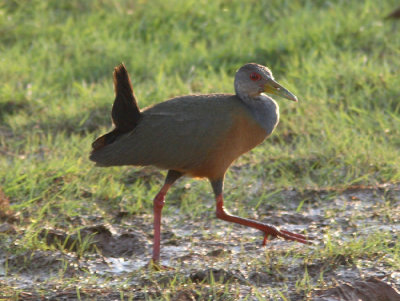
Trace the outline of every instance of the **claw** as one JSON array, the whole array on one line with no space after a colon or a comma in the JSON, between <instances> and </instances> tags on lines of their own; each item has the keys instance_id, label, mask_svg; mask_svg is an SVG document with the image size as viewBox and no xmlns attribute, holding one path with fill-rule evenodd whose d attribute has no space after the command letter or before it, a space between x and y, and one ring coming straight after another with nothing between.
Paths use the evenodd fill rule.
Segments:
<instances>
[{"instance_id":1,"label":"claw","mask_svg":"<svg viewBox=\"0 0 400 301\"><path fill-rule=\"evenodd\" d=\"M305 244L311 244L313 243L307 240L311 238L309 238L301 234L298 234L294 233L284 230L279 230L275 233L273 233L263 232L265 233L262 245L265 246L267 242L269 234L270 235L276 237L281 237L287 240L290 240L299 242Z\"/></svg>"},{"instance_id":2,"label":"claw","mask_svg":"<svg viewBox=\"0 0 400 301\"><path fill-rule=\"evenodd\" d=\"M305 239L306 241L307 237L301 234L299 234L293 233L285 230L281 230L279 231L283 233L297 238L304 239Z\"/></svg>"},{"instance_id":3,"label":"claw","mask_svg":"<svg viewBox=\"0 0 400 301\"><path fill-rule=\"evenodd\" d=\"M152 259L146 266L149 270L158 271L174 271L175 269L171 267L163 265L162 266L159 262L155 261Z\"/></svg>"}]
</instances>

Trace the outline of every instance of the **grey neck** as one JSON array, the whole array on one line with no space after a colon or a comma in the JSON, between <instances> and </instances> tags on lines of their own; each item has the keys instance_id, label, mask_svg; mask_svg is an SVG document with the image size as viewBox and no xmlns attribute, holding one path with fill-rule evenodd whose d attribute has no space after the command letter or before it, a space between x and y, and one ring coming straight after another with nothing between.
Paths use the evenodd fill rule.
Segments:
<instances>
[{"instance_id":1,"label":"grey neck","mask_svg":"<svg viewBox=\"0 0 400 301\"><path fill-rule=\"evenodd\" d=\"M264 94L260 94L259 96L253 98L247 97L241 97L242 100L249 109L252 115L257 122L267 133L268 136L272 133L279 121L279 107L277 103L273 99L268 96Z\"/></svg>"}]
</instances>

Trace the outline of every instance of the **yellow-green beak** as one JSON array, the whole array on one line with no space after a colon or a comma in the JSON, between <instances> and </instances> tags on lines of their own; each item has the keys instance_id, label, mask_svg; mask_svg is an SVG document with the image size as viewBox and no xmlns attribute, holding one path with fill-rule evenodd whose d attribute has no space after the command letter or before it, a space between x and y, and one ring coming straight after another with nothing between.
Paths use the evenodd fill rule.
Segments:
<instances>
[{"instance_id":1,"label":"yellow-green beak","mask_svg":"<svg viewBox=\"0 0 400 301\"><path fill-rule=\"evenodd\" d=\"M296 102L298 101L297 97L282 86L279 83L272 79L269 79L267 83L264 86L264 91L265 93L279 96L289 99Z\"/></svg>"}]
</instances>

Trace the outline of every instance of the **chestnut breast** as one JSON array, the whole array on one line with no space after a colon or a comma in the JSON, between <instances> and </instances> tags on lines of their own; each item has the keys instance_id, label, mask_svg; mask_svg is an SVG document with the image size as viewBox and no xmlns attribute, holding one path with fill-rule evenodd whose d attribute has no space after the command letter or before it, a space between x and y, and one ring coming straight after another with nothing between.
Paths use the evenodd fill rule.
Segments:
<instances>
[{"instance_id":1,"label":"chestnut breast","mask_svg":"<svg viewBox=\"0 0 400 301\"><path fill-rule=\"evenodd\" d=\"M249 151L263 141L267 136L267 132L258 124L245 106L238 106L231 112L232 123L229 129L219 139L214 148L210 150L209 154L204 162L196 168L190 171L189 174L196 177L206 177L210 179L217 179L223 176L226 171L233 161L237 159L241 155Z\"/></svg>"}]
</instances>

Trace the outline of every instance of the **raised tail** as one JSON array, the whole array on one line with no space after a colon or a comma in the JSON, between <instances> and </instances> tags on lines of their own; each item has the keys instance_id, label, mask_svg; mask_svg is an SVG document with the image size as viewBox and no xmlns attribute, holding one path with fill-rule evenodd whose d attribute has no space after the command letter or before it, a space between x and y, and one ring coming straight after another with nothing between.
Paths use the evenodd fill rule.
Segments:
<instances>
[{"instance_id":1,"label":"raised tail","mask_svg":"<svg viewBox=\"0 0 400 301\"><path fill-rule=\"evenodd\" d=\"M92 154L89 159L96 161L92 155L103 147L114 142L118 136L133 130L139 122L141 115L133 90L129 75L123 63L114 68L113 76L114 80L115 99L113 105L111 115L115 128L110 132L97 138L92 144Z\"/></svg>"},{"instance_id":2,"label":"raised tail","mask_svg":"<svg viewBox=\"0 0 400 301\"><path fill-rule=\"evenodd\" d=\"M114 69L114 86L116 97L112 109L112 113L111 113L113 122L116 128L117 129L124 133L131 131L138 124L141 114L132 87L130 79L128 72L123 64L121 64Z\"/></svg>"}]
</instances>

